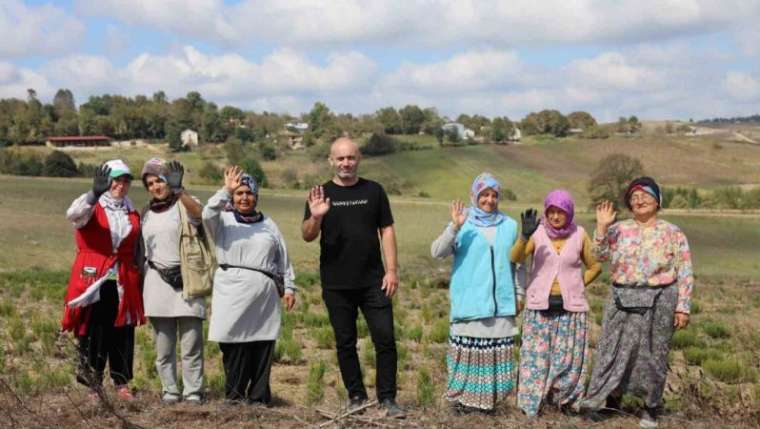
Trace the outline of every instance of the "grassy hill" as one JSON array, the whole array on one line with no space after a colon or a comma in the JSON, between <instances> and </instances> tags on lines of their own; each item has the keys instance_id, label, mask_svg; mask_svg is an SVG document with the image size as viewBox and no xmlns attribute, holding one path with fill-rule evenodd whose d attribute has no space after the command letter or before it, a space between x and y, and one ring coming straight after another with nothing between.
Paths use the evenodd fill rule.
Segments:
<instances>
[{"instance_id":1,"label":"grassy hill","mask_svg":"<svg viewBox=\"0 0 760 429\"><path fill-rule=\"evenodd\" d=\"M600 159L612 153L622 153L641 159L646 172L666 186L693 186L704 189L728 185L760 185L760 146L734 140L731 132L711 135L693 136L660 136L649 134L633 137L614 136L604 140L587 140L575 138L528 137L522 144L505 146L499 145L439 146L431 136L401 136L400 140L426 146L428 150L404 151L385 156L364 158L360 174L383 182L387 187L405 196L426 196L439 200L465 198L472 179L481 172L488 171L499 177L504 185L517 195L519 204L537 204L549 190L558 187L566 188L574 194L582 206L586 204L588 178ZM196 174L205 160L209 160L221 166L226 162L222 146L206 146L195 152L172 154L164 144L140 148L76 150L68 151L79 162L95 163L120 156L138 171L144 161L153 155L178 159L186 164L190 183L208 184ZM307 153L284 150L278 160L261 162L273 188L287 187L287 175L296 175L303 186L310 186L330 177L326 162L313 161ZM29 149L46 152L46 148Z\"/></svg>"}]
</instances>

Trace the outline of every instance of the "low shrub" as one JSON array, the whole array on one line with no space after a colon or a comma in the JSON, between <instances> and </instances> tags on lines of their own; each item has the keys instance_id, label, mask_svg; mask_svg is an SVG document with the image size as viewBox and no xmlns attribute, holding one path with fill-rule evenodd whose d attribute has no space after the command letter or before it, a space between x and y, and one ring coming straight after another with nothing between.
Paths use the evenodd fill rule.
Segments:
<instances>
[{"instance_id":1,"label":"low shrub","mask_svg":"<svg viewBox=\"0 0 760 429\"><path fill-rule=\"evenodd\" d=\"M701 325L703 332L712 338L715 339L727 338L731 336L730 330L724 323L710 320L705 320Z\"/></svg>"},{"instance_id":2,"label":"low shrub","mask_svg":"<svg viewBox=\"0 0 760 429\"><path fill-rule=\"evenodd\" d=\"M437 319L434 323L430 330L428 337L432 342L437 343L443 343L447 341L449 336L449 321L446 319Z\"/></svg>"},{"instance_id":3,"label":"low shrub","mask_svg":"<svg viewBox=\"0 0 760 429\"><path fill-rule=\"evenodd\" d=\"M419 407L426 408L434 404L435 397L435 385L429 372L426 367L421 367L417 373L417 404Z\"/></svg>"},{"instance_id":4,"label":"low shrub","mask_svg":"<svg viewBox=\"0 0 760 429\"><path fill-rule=\"evenodd\" d=\"M743 363L734 358L728 358L724 359L709 359L703 362L702 366L709 375L723 382L730 384L734 384L744 382L755 382L757 378L756 372L751 368L746 367Z\"/></svg>"},{"instance_id":5,"label":"low shrub","mask_svg":"<svg viewBox=\"0 0 760 429\"><path fill-rule=\"evenodd\" d=\"M316 340L318 348L323 349L333 349L335 346L335 338L334 333L332 327L328 326L324 326L317 329L314 334L314 339Z\"/></svg>"},{"instance_id":6,"label":"low shrub","mask_svg":"<svg viewBox=\"0 0 760 429\"><path fill-rule=\"evenodd\" d=\"M671 347L674 349L684 349L691 346L703 346L703 342L699 339L697 334L694 330L686 328L688 329L680 330L676 331L673 336L671 342Z\"/></svg>"},{"instance_id":7,"label":"low shrub","mask_svg":"<svg viewBox=\"0 0 760 429\"><path fill-rule=\"evenodd\" d=\"M324 385L323 381L326 370L326 365L324 361L320 360L312 363L309 368L309 372L307 380L307 404L312 405L317 404L322 401L324 394Z\"/></svg>"},{"instance_id":8,"label":"low shrub","mask_svg":"<svg viewBox=\"0 0 760 429\"><path fill-rule=\"evenodd\" d=\"M720 351L713 349L708 349L701 347L690 346L683 350L683 354L685 359L688 364L693 365L700 365L704 362L708 360L720 360L724 357Z\"/></svg>"}]
</instances>

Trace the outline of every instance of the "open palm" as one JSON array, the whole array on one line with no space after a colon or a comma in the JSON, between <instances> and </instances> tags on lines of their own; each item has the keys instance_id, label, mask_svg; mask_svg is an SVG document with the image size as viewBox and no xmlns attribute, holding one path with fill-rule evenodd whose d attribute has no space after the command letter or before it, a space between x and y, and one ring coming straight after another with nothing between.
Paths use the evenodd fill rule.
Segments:
<instances>
[{"instance_id":1,"label":"open palm","mask_svg":"<svg viewBox=\"0 0 760 429\"><path fill-rule=\"evenodd\" d=\"M324 192L322 186L314 186L311 191L308 198L309 209L313 217L320 218L326 214L330 208L330 199L325 197Z\"/></svg>"}]
</instances>

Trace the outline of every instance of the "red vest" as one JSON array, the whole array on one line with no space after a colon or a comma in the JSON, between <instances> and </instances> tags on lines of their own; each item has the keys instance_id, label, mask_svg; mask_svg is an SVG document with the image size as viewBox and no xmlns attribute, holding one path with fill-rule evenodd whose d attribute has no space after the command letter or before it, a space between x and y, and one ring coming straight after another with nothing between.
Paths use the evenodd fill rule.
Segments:
<instances>
[{"instance_id":1,"label":"red vest","mask_svg":"<svg viewBox=\"0 0 760 429\"><path fill-rule=\"evenodd\" d=\"M108 220L105 209L96 202L93 215L87 225L75 231L75 238L78 250L72 268L65 299L66 304L84 293L89 286L104 275L117 262L119 263L118 278L124 292L119 301L119 306L114 326L137 325L145 323L142 295L139 289L140 275L134 259L135 245L140 233L140 221L137 211L130 211L127 216L132 227L127 237L122 240L116 252L114 252ZM65 304L62 325L64 331L72 331L79 336L86 334L91 306L72 308Z\"/></svg>"}]
</instances>

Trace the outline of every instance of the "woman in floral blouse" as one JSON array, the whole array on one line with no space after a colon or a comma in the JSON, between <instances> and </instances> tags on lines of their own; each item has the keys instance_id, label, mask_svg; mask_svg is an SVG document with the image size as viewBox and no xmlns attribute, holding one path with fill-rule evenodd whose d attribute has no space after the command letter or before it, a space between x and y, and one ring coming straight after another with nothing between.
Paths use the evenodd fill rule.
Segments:
<instances>
[{"instance_id":1,"label":"woman in floral blouse","mask_svg":"<svg viewBox=\"0 0 760 429\"><path fill-rule=\"evenodd\" d=\"M650 177L640 177L630 184L625 195L625 201L634 218L615 223L616 214L611 203L606 200L596 207L597 227L594 236L594 254L601 261L609 260L613 286L611 295L605 306L602 333L596 349L592 376L582 408L592 412L592 418L597 417L596 411L603 407L618 408L621 396L627 392L644 398L645 406L639 423L641 427L657 427L656 414L661 405L668 367L667 358L674 329L687 327L689 320L693 279L690 249L684 233L676 226L657 217L661 201L659 186Z\"/></svg>"}]
</instances>

